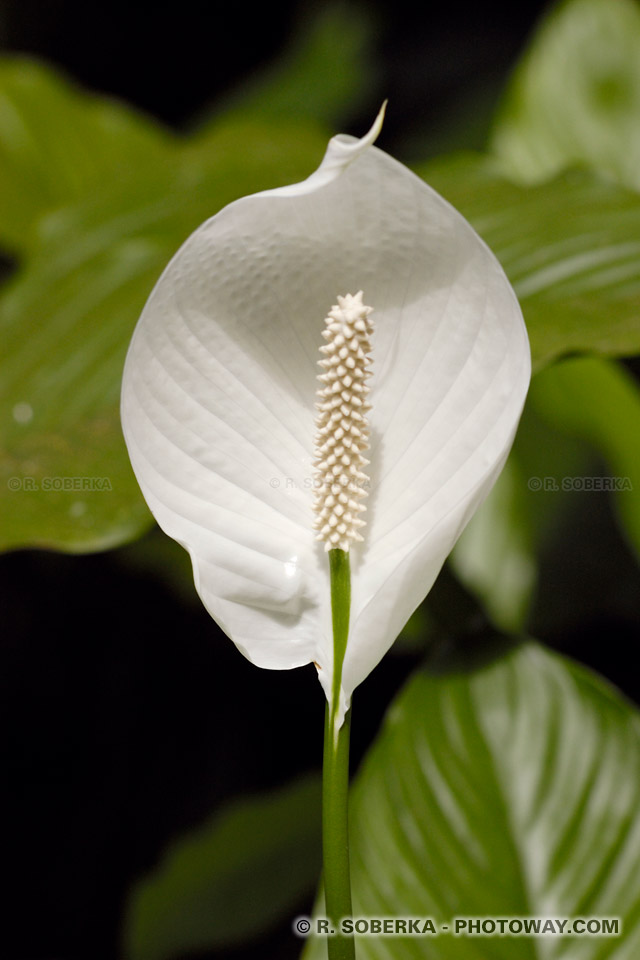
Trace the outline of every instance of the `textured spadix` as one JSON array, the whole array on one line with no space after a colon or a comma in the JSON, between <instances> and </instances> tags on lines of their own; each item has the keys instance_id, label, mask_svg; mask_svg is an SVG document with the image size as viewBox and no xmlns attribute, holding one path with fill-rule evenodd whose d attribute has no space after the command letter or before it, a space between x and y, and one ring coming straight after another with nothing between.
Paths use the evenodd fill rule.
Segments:
<instances>
[{"instance_id":1,"label":"textured spadix","mask_svg":"<svg viewBox=\"0 0 640 960\"><path fill-rule=\"evenodd\" d=\"M210 613L248 658L264 668L290 668L316 661L325 691L331 691L332 647L328 562L313 526L316 376L324 320L338 295L364 290L367 303L375 307L374 384L371 395L366 538L350 550L352 578L351 628L343 667L342 709L357 684L374 668L430 587L458 535L495 480L510 448L529 382L531 356L518 303L497 261L463 218L409 170L373 145L382 117L364 139L333 137L320 168L303 183L243 198L208 220L189 238L163 273L141 316L127 356L122 395L122 420L131 460L144 495L160 526L191 553L197 590Z\"/></svg>"},{"instance_id":2,"label":"textured spadix","mask_svg":"<svg viewBox=\"0 0 640 960\"><path fill-rule=\"evenodd\" d=\"M316 539L324 542L326 551L333 549L349 550L352 542L364 542L359 530L366 525L360 514L366 509L362 501L368 493L369 479L363 469L370 463L362 455L369 449L368 398L369 390L366 381L370 375L369 365L371 349L369 339L373 327L370 317L372 308L363 304L361 291L354 296L338 297L338 303L329 311L323 336L328 342L319 348L324 357L318 362L324 372L317 377L323 383L318 392L318 408L315 469L315 528L319 531Z\"/></svg>"}]
</instances>

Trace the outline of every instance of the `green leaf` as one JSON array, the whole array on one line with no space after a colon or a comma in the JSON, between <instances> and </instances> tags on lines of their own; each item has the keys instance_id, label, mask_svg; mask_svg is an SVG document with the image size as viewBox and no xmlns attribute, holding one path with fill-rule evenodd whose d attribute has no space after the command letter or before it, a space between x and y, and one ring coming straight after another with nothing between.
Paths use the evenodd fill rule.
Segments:
<instances>
[{"instance_id":1,"label":"green leaf","mask_svg":"<svg viewBox=\"0 0 640 960\"><path fill-rule=\"evenodd\" d=\"M100 213L94 218L93 202L65 213L60 223L49 225L50 240L6 286L0 298L0 321L4 350L0 403L3 416L3 448L0 463L0 501L5 516L0 541L4 548L28 545L76 550L102 549L130 539L151 523L128 461L119 420L119 383L128 341L145 298L176 243L175 235L169 242L162 229L165 204L145 204L142 199L137 209L114 210L110 221ZM66 229L62 220L75 222Z\"/></svg>"},{"instance_id":2,"label":"green leaf","mask_svg":"<svg viewBox=\"0 0 640 960\"><path fill-rule=\"evenodd\" d=\"M128 960L163 960L204 950L219 949L252 939L294 913L312 892L321 868L320 806L321 788L319 778L314 775L289 785L279 791L240 802L217 814L191 834L176 841L167 852L157 870L138 884L131 897L126 925L124 953Z\"/></svg>"},{"instance_id":3,"label":"green leaf","mask_svg":"<svg viewBox=\"0 0 640 960\"><path fill-rule=\"evenodd\" d=\"M515 73L498 116L491 145L509 175L528 182L545 179L566 166L584 163L596 167L631 187L640 188L640 7L635 0L570 0L556 6L543 22Z\"/></svg>"},{"instance_id":4,"label":"green leaf","mask_svg":"<svg viewBox=\"0 0 640 960\"><path fill-rule=\"evenodd\" d=\"M161 177L165 166L171 162L173 137L150 119L105 98L84 92L48 67L23 57L13 56L0 60L0 245L11 252L23 253L37 245L40 217L56 208L87 197L107 183L118 184L124 188L132 179L140 183Z\"/></svg>"},{"instance_id":5,"label":"green leaf","mask_svg":"<svg viewBox=\"0 0 640 960\"><path fill-rule=\"evenodd\" d=\"M518 295L530 336L534 368L538 369L567 353L592 352L610 356L629 356L640 352L640 196L587 172L571 171L554 180L529 188L510 183L496 172L495 165L482 156L464 155L430 163L420 168L418 173L466 216L498 257Z\"/></svg>"},{"instance_id":6,"label":"green leaf","mask_svg":"<svg viewBox=\"0 0 640 960\"><path fill-rule=\"evenodd\" d=\"M575 358L543 372L533 383L530 400L538 413L551 425L563 433L584 439L603 457L610 471L610 477L568 477L576 490L589 489L589 484L598 483L612 492L623 528L636 553L640 557L640 447L634 439L640 437L640 391L633 377L619 364L599 358Z\"/></svg>"},{"instance_id":7,"label":"green leaf","mask_svg":"<svg viewBox=\"0 0 640 960\"><path fill-rule=\"evenodd\" d=\"M352 796L351 845L354 915L432 917L437 924L451 924L454 917L621 917L622 937L455 937L446 932L437 937L359 938L359 960L429 958L433 960L526 960L543 955L548 960L634 960L640 949L640 876L638 872L638 843L640 836L640 716L611 688L590 672L532 643L484 652L474 663L453 659L433 663L416 674L391 708L383 728L357 778ZM326 943L318 938L309 942L306 959L325 957Z\"/></svg>"}]
</instances>

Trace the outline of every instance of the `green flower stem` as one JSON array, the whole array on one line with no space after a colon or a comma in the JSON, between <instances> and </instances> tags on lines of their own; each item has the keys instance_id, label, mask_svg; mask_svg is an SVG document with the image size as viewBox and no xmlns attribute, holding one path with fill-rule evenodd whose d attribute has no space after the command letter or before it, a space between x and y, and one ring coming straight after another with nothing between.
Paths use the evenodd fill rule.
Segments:
<instances>
[{"instance_id":1,"label":"green flower stem","mask_svg":"<svg viewBox=\"0 0 640 960\"><path fill-rule=\"evenodd\" d=\"M336 743L330 717L329 705L327 705L323 774L323 863L326 913L332 929L338 930L339 920L352 914L349 857L348 826L348 781L350 710L338 734ZM355 960L355 948L353 935L337 936L327 938L329 960Z\"/></svg>"},{"instance_id":2,"label":"green flower stem","mask_svg":"<svg viewBox=\"0 0 640 960\"><path fill-rule=\"evenodd\" d=\"M334 664L331 702L327 704L325 726L323 769L323 861L326 913L334 930L338 930L339 920L352 914L349 857L348 826L348 797L350 710L339 730L337 722L343 663L348 638L350 607L350 569L348 552L333 549L329 553L330 567L333 633L334 639ZM353 935L345 936L332 936L327 939L329 960L355 960L355 947Z\"/></svg>"}]
</instances>

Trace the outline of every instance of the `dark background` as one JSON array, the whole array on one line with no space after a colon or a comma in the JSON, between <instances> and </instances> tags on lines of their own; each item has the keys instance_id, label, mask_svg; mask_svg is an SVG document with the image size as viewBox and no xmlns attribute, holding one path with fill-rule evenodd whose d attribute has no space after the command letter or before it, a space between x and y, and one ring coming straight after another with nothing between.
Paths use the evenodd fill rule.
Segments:
<instances>
[{"instance_id":1,"label":"dark background","mask_svg":"<svg viewBox=\"0 0 640 960\"><path fill-rule=\"evenodd\" d=\"M130 101L170 124L180 127L252 72L279 56L293 33L302 31L324 5L300 2L260 3L253 5L187 0L149 4L113 0L109 3L84 3L79 0L4 0L0 4L0 38L4 49L31 53L57 64L88 86ZM358 6L372 25L379 89L373 90L362 119L369 125L373 106L378 109L380 97L388 97L392 105L385 122L385 134L410 135L413 129L427 130L446 117L459 99L484 90L497 92L538 16L548 5L539 0L523 0L515 5L491 0L481 3L459 0L444 3L377 0Z\"/></svg>"},{"instance_id":2,"label":"dark background","mask_svg":"<svg viewBox=\"0 0 640 960\"><path fill-rule=\"evenodd\" d=\"M133 879L155 862L169 839L239 793L279 785L300 771L320 766L323 699L312 667L288 673L259 671L244 660L202 609L194 593L186 594L135 561L132 546L106 554L80 557L24 551L0 558L3 625L0 652L1 767L3 799L0 866L5 884L0 931L0 956L19 960L117 960L123 900ZM0 3L0 38L3 50L29 53L55 63L86 86L121 97L180 129L259 66L273 60L316 10L311 4L262 4L249 11L245 5L196 2L142 4L19 0ZM418 149L432 128L433 149L446 142L448 117L468 111L470 120L465 146L481 146L491 107L543 4L532 0L518 4L456 2L368 4L374 27L378 83L360 114L345 118L345 133L367 128L384 95L390 98L385 145ZM628 669L628 652L640 624L631 556L615 531L606 497L581 495L561 537L582 563L566 566L566 553L551 549L543 560L542 583L531 626L536 635L599 669L637 698L637 686ZM390 655L357 693L353 751L356 764L374 734L388 702L422 654L420 642L412 651ZM456 633L469 643L487 627L474 604L445 573L429 602L442 640ZM300 950L287 921L266 942L223 954L227 957L295 957ZM309 909L311 890L301 899L300 910ZM599 544L598 563L592 562L594 542Z\"/></svg>"}]
</instances>

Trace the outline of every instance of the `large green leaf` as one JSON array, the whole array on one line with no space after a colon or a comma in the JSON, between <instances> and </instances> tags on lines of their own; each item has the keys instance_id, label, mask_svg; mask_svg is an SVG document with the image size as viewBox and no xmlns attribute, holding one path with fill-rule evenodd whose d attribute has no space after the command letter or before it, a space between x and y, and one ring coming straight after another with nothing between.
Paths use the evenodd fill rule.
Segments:
<instances>
[{"instance_id":1,"label":"large green leaf","mask_svg":"<svg viewBox=\"0 0 640 960\"><path fill-rule=\"evenodd\" d=\"M176 841L169 849L155 872L140 882L131 897L126 925L124 953L128 960L168 960L204 949L217 949L248 940L266 931L301 907L312 892L320 871L321 790L318 777L310 776L274 793L242 801L219 813L193 833Z\"/></svg>"},{"instance_id":2,"label":"large green leaf","mask_svg":"<svg viewBox=\"0 0 640 960\"><path fill-rule=\"evenodd\" d=\"M2 546L62 547L72 550L104 548L132 537L151 522L127 460L118 414L118 386L127 345L136 318L157 275L177 242L162 233L167 211L165 202L145 202L141 196L138 203L107 218L100 212L93 218L92 203L66 210L46 226L50 240L15 276L0 296L0 319L5 354L0 398L3 414L3 446L0 464L0 500L4 517L1 538ZM71 220L81 227L64 226Z\"/></svg>"},{"instance_id":3,"label":"large green leaf","mask_svg":"<svg viewBox=\"0 0 640 960\"><path fill-rule=\"evenodd\" d=\"M358 960L429 958L433 960L532 960L539 957L548 960L634 960L640 953L640 719L637 712L596 676L531 642L489 655L475 663L442 661L416 674L390 710L385 724L356 781L351 808L352 879L355 916L428 916L450 928L438 937L360 938ZM620 917L623 935L616 937L453 937L451 931L454 917ZM326 944L319 938L309 942L306 958L325 957Z\"/></svg>"},{"instance_id":4,"label":"large green leaf","mask_svg":"<svg viewBox=\"0 0 640 960\"><path fill-rule=\"evenodd\" d=\"M586 172L573 171L540 185L528 188L511 183L496 172L495 165L480 156L466 155L435 161L419 169L420 174L468 218L500 260L520 300L529 333L534 364L537 369L566 354L591 351L612 356L629 356L640 352L640 198L634 193Z\"/></svg>"},{"instance_id":5,"label":"large green leaf","mask_svg":"<svg viewBox=\"0 0 640 960\"><path fill-rule=\"evenodd\" d=\"M640 5L634 0L568 0L553 9L538 31L514 76L497 119L492 146L510 175L528 181L543 179L569 165L584 163L597 167L632 187L640 188Z\"/></svg>"},{"instance_id":6,"label":"large green leaf","mask_svg":"<svg viewBox=\"0 0 640 960\"><path fill-rule=\"evenodd\" d=\"M160 179L172 158L173 136L149 119L105 98L84 92L48 67L26 57L3 57L0 63L0 245L8 251L22 253L37 245L40 218L49 211L90 195L108 182L124 188L132 179L139 184Z\"/></svg>"}]
</instances>

